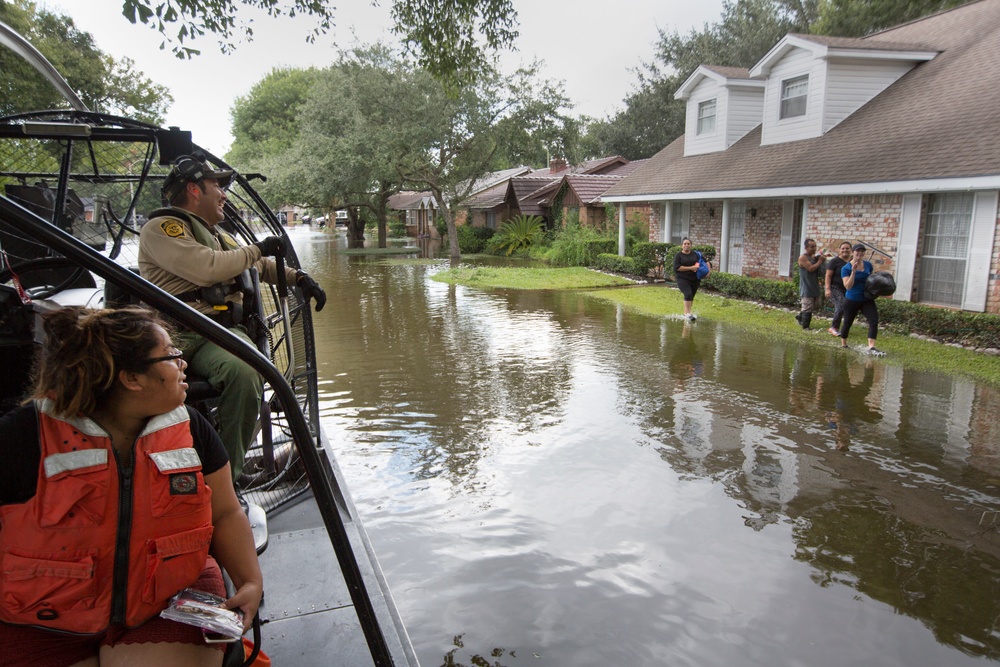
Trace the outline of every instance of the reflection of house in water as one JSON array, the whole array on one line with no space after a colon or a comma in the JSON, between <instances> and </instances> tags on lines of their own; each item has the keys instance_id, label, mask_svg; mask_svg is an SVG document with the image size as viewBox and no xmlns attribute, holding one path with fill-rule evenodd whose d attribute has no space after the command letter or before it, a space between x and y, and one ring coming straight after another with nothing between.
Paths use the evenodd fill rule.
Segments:
<instances>
[{"instance_id":1,"label":"reflection of house in water","mask_svg":"<svg viewBox=\"0 0 1000 667\"><path fill-rule=\"evenodd\" d=\"M698 324L687 342L679 322L664 319L646 349L634 350L621 370L638 389L624 401L630 406L645 405L644 431L673 469L688 478L710 478L720 483L744 511L745 525L759 531L778 521L791 526L794 558L812 566L814 580L822 586L843 585L921 621L942 642L971 655L1000 659L1000 638L991 627L1000 610L1000 491L995 487L1000 464L999 390L954 377L907 369L825 349L766 344ZM826 417L831 408L838 409L850 430L850 448L840 451ZM691 381L694 357L702 363L702 374Z\"/></svg>"}]
</instances>

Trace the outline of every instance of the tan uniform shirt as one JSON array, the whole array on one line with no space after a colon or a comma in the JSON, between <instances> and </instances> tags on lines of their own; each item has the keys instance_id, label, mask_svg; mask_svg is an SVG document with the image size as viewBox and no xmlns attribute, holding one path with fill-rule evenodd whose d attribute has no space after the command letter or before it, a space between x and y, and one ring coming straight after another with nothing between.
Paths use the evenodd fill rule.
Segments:
<instances>
[{"instance_id":1,"label":"tan uniform shirt","mask_svg":"<svg viewBox=\"0 0 1000 667\"><path fill-rule=\"evenodd\" d=\"M209 248L198 241L188 222L180 218L165 216L149 220L141 229L138 259L140 275L170 294L178 294L217 283L230 284L237 275L252 267L256 267L262 279L270 283L277 282L277 269L275 260L261 256L259 248L253 245L239 247L230 236L224 235L236 246L230 249L218 230L205 224L213 239L214 248ZM201 300L188 303L195 309L206 314L213 314L213 307ZM286 277L290 285L295 285L296 269L286 267ZM242 294L238 291L225 298L235 303L242 303ZM189 214L200 223L204 222L193 214Z\"/></svg>"}]
</instances>

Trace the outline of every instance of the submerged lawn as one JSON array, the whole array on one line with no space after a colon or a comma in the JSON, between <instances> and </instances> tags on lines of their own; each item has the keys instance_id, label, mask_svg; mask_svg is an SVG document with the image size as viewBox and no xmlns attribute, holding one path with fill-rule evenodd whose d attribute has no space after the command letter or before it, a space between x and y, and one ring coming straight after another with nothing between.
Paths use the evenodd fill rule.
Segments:
<instances>
[{"instance_id":1,"label":"submerged lawn","mask_svg":"<svg viewBox=\"0 0 1000 667\"><path fill-rule=\"evenodd\" d=\"M476 267L460 266L434 274L433 279L442 282L479 288L516 289L583 289L632 284L632 281L616 276L608 275L580 267L556 268Z\"/></svg>"},{"instance_id":2,"label":"submerged lawn","mask_svg":"<svg viewBox=\"0 0 1000 667\"><path fill-rule=\"evenodd\" d=\"M800 329L791 312L784 309L723 297L704 290L696 296L694 310L701 322L715 321L742 328L752 335L781 340L793 339L812 345L837 349L840 344L839 339L827 333L829 318L816 316L810 331ZM436 273L433 280L479 288L520 289L583 289L632 284L629 280L579 267L563 268L460 267ZM1000 358L912 337L883 329L879 331L878 347L889 355L881 361L908 367L961 375L993 385L1000 385ZM656 317L680 317L682 311L682 295L673 285L658 284L622 290L603 290L586 293L590 297L620 304L629 310ZM860 354L866 347L866 324L861 320L852 327L850 343L853 350L843 354Z\"/></svg>"},{"instance_id":3,"label":"submerged lawn","mask_svg":"<svg viewBox=\"0 0 1000 667\"><path fill-rule=\"evenodd\" d=\"M699 292L694 299L694 311L698 316L698 322L716 321L743 328L758 336L769 338L794 339L808 344L836 349L840 344L840 340L826 332L831 322L827 317L814 316L811 330L803 331L790 311L718 296L709 292ZM879 329L878 348L888 353L882 361L907 367L961 375L993 385L1000 385L1000 357L987 355L930 341L917 339L905 334ZM682 312L682 296L674 286L657 285L626 290L603 291L588 293L591 297L619 304L630 310L653 316L680 316ZM861 320L852 327L849 342L854 350L863 350L866 346L866 324ZM845 350L844 354L859 354Z\"/></svg>"}]
</instances>

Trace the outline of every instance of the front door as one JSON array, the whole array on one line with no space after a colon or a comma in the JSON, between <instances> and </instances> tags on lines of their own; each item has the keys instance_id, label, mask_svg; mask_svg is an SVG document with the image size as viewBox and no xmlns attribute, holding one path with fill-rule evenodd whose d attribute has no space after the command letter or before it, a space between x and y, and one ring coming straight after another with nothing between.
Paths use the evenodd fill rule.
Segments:
<instances>
[{"instance_id":1,"label":"front door","mask_svg":"<svg viewBox=\"0 0 1000 667\"><path fill-rule=\"evenodd\" d=\"M728 272L739 275L743 274L743 254L745 221L747 214L746 201L731 202L729 220L729 227Z\"/></svg>"}]
</instances>

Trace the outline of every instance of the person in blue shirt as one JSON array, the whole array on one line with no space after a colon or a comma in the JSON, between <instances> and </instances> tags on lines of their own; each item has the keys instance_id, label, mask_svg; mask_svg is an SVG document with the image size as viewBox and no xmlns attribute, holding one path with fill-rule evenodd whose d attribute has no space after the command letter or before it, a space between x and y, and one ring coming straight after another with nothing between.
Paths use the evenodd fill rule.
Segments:
<instances>
[{"instance_id":1,"label":"person in blue shirt","mask_svg":"<svg viewBox=\"0 0 1000 667\"><path fill-rule=\"evenodd\" d=\"M884 356L884 353L876 348L876 341L878 330L879 314L874 299L865 298L865 285L873 270L872 264L864 259L866 248L863 244L855 244L852 250L852 260L841 268L841 274L846 291L843 309L843 321L840 335L842 348L848 347L847 341L850 330L859 312L863 314L868 324L868 353L874 356Z\"/></svg>"}]
</instances>

